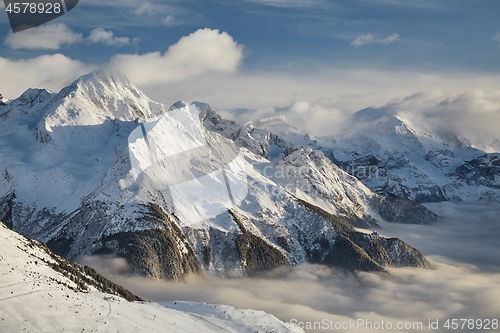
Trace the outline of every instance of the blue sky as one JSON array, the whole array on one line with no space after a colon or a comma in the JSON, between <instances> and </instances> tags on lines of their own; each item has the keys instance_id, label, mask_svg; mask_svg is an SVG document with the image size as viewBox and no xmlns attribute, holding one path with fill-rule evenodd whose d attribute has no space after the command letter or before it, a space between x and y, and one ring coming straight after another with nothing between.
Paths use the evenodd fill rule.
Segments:
<instances>
[{"instance_id":1,"label":"blue sky","mask_svg":"<svg viewBox=\"0 0 500 333\"><path fill-rule=\"evenodd\" d=\"M323 66L337 66L354 65L374 67L409 67L428 69L465 69L491 71L500 71L500 41L491 41L500 30L500 3L494 0L486 1L481 0L427 1L366 0L344 1L299 0L179 1L115 1L113 5L104 4L93 0L82 0L73 12L48 24L63 23L76 32L86 36L93 29L101 27L113 31L115 35L137 39L136 43L118 49L99 45L65 45L58 51L80 61L105 64L114 53L142 53L154 51L164 51L182 37L198 29L207 27L225 31L246 48L245 70L262 69L270 70L293 64L300 70L319 69ZM390 44L372 43L354 48L350 43L359 36L370 34L380 40L397 33L400 39ZM45 53L42 51L27 51L13 50L2 44L0 55L9 58L28 57ZM9 29L6 14L2 13L0 29L5 37Z\"/></svg>"},{"instance_id":2,"label":"blue sky","mask_svg":"<svg viewBox=\"0 0 500 333\"><path fill-rule=\"evenodd\" d=\"M179 99L202 99L220 108L230 110L238 108L258 110L291 106L298 101L307 101L310 105L321 99L330 109L354 111L362 107L382 104L427 90L443 90L451 95L479 89L486 91L496 90L500 68L500 2L493 0L445 0L441 1L419 0L406 1L390 0L268 0L164 1L152 0L144 2L126 0L107 2L96 0L81 0L78 6L66 15L40 27L15 34L10 33L6 12L0 13L0 30L4 37L0 49L0 68L4 73L0 83L0 92L13 97L31 86L42 86L57 90L86 71L113 64L123 71L151 97L165 103L172 103ZM195 59L203 49L216 52L217 58L200 60L200 64L189 64L186 76L171 74L172 69L182 71L183 62L157 69L156 77L139 76L137 67L157 61L172 62L172 56L162 60L162 55L182 38L205 28L218 33L200 33L190 41L206 40L205 45L188 43L184 46L195 50L192 55ZM125 61L116 55L138 55ZM7 83L6 76L16 77ZM187 51L178 46L179 54ZM157 58L151 55L159 51Z\"/></svg>"}]
</instances>

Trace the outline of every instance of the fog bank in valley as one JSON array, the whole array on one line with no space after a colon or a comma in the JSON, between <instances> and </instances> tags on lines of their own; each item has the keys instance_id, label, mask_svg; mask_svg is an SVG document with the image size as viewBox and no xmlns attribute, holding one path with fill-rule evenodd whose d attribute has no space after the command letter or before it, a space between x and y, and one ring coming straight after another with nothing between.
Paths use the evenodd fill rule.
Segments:
<instances>
[{"instance_id":1,"label":"fog bank in valley","mask_svg":"<svg viewBox=\"0 0 500 333\"><path fill-rule=\"evenodd\" d=\"M389 269L389 274L367 273L363 272L349 273L330 268L314 265L304 265L287 269L278 269L259 277L229 280L192 277L183 282L152 281L141 278L114 274L113 267L123 270L125 263L120 259L90 257L83 260L135 293L151 301L186 300L230 304L238 307L264 310L285 321L295 319L300 322L320 322L324 320L338 322L361 319L373 322L391 322L394 326L401 322L423 322L423 329L400 330L407 332L432 332L428 328L428 320L440 320L440 331L445 331L443 325L446 319L461 318L486 319L499 319L500 309L500 240L500 203L437 203L425 205L444 218L433 225L402 225L382 223L381 235L400 237L423 252L431 260L434 270L410 268ZM372 330L361 327L357 332L379 332L395 330Z\"/></svg>"}]
</instances>

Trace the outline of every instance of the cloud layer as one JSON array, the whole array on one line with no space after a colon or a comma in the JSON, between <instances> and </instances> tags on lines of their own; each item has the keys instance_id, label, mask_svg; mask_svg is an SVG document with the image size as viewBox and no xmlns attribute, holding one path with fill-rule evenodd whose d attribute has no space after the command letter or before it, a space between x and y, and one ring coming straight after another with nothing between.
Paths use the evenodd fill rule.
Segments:
<instances>
[{"instance_id":1,"label":"cloud layer","mask_svg":"<svg viewBox=\"0 0 500 333\"><path fill-rule=\"evenodd\" d=\"M439 90L433 90L413 94L407 97L395 99L379 108L401 118L413 128L418 130L456 133L461 140L473 142L477 148L489 151L495 146L500 134L500 90L490 91L477 90L458 94L452 94ZM238 109L220 112L226 117L244 123L278 115L282 115L303 133L307 133L317 137L326 136L334 136L352 127L350 120L352 113L370 105L367 100L377 100L379 96L367 94L363 88L359 85L359 94L331 95L330 99L322 96L311 100L310 95L297 93L284 106L272 107L263 107L252 109ZM349 108L356 104L360 108L345 109L346 104ZM324 88L319 85L318 91Z\"/></svg>"},{"instance_id":2,"label":"cloud layer","mask_svg":"<svg viewBox=\"0 0 500 333\"><path fill-rule=\"evenodd\" d=\"M166 53L162 54L158 52L149 53L141 55L117 55L111 61L111 66L126 73L132 81L139 85L144 84L148 85L172 82L188 79L206 72L235 73L243 59L243 47L235 42L231 36L225 32L206 28L197 30L189 35L181 38L177 43L169 47Z\"/></svg>"},{"instance_id":3,"label":"cloud layer","mask_svg":"<svg viewBox=\"0 0 500 333\"><path fill-rule=\"evenodd\" d=\"M390 270L390 275L371 273L347 273L316 265L304 265L291 269L277 270L257 278L226 280L213 279L203 280L195 278L181 283L172 283L114 276L114 280L149 300L189 300L231 304L239 307L259 309L269 312L286 321L296 319L302 322L328 320L343 322L353 319L362 319L374 322L383 320L390 323L423 322L423 330L410 330L406 332L432 332L428 327L428 320L440 319L442 331L446 318L497 318L500 308L498 301L500 294L500 258L496 255L500 250L498 241L500 205L483 203L468 204L440 203L429 206L446 219L430 226L416 226L384 224L382 234L401 236L428 255L433 265L433 270L407 268ZM374 332L374 330L359 329L358 332ZM394 330L380 330L376 332L394 332Z\"/></svg>"},{"instance_id":4,"label":"cloud layer","mask_svg":"<svg viewBox=\"0 0 500 333\"><path fill-rule=\"evenodd\" d=\"M331 135L340 131L351 114L336 107L335 99L331 98L321 98L310 101L306 100L303 95L297 93L295 101L288 103L284 106L271 107L252 109L239 108L231 111L220 111L221 115L234 120L242 124L251 121L255 122L261 119L276 116L284 116L287 121L295 127L302 133L311 135L312 136Z\"/></svg>"},{"instance_id":5,"label":"cloud layer","mask_svg":"<svg viewBox=\"0 0 500 333\"><path fill-rule=\"evenodd\" d=\"M417 128L421 125L436 130L441 130L443 129L457 133L460 137L471 140L476 141L481 144L487 144L497 140L500 135L500 90L491 91L475 90L450 96L441 91L430 91L423 93L417 93L400 100L389 103L382 108L402 117L410 119ZM480 140L487 140L481 143ZM485 147L477 147L483 149Z\"/></svg>"}]
</instances>

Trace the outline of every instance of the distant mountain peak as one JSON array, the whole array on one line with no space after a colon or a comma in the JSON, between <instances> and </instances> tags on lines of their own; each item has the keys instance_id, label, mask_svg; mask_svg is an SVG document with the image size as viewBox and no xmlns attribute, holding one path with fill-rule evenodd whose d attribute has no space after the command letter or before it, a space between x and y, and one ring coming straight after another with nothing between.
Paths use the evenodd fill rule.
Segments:
<instances>
[{"instance_id":1,"label":"distant mountain peak","mask_svg":"<svg viewBox=\"0 0 500 333\"><path fill-rule=\"evenodd\" d=\"M386 109L380 109L369 107L364 109L363 109L353 114L353 118L358 121L372 121L385 117L393 117L394 115L393 113Z\"/></svg>"},{"instance_id":2,"label":"distant mountain peak","mask_svg":"<svg viewBox=\"0 0 500 333\"><path fill-rule=\"evenodd\" d=\"M44 89L39 89L29 88L16 100L21 103L32 104L48 99L49 99L55 95L54 93L48 90Z\"/></svg>"},{"instance_id":3,"label":"distant mountain peak","mask_svg":"<svg viewBox=\"0 0 500 333\"><path fill-rule=\"evenodd\" d=\"M46 105L53 99L56 94L45 89L27 89L21 96L14 100L0 99L0 106L3 108L0 112L0 117L3 119L11 118L24 119L24 121L35 122L43 112Z\"/></svg>"},{"instance_id":4,"label":"distant mountain peak","mask_svg":"<svg viewBox=\"0 0 500 333\"><path fill-rule=\"evenodd\" d=\"M352 119L353 123L357 126L363 127L368 126L373 130L392 131L396 131L401 135L401 130L405 132L410 129L409 124L402 120L403 119L390 110L382 108L381 109L371 108L366 108L353 114Z\"/></svg>"}]
</instances>

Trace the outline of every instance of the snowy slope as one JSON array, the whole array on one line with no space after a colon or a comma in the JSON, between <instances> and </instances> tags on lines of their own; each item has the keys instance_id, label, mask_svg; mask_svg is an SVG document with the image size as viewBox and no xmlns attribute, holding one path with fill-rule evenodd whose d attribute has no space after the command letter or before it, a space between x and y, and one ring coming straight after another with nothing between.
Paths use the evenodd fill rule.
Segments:
<instances>
[{"instance_id":1,"label":"snowy slope","mask_svg":"<svg viewBox=\"0 0 500 333\"><path fill-rule=\"evenodd\" d=\"M273 316L260 311L240 309L225 305L175 301L162 303L130 302L119 296L103 293L93 286L88 286L89 291L81 291L85 283L78 285L71 279L50 267L47 263L55 263L54 256L39 244L28 240L0 225L0 246L2 250L0 257L0 332L19 332L25 330L30 332L79 331L130 332L216 332L222 331L238 333L243 332L303 332L302 330L284 323Z\"/></svg>"},{"instance_id":2,"label":"snowy slope","mask_svg":"<svg viewBox=\"0 0 500 333\"><path fill-rule=\"evenodd\" d=\"M135 273L155 278L180 279L191 273L200 274L204 271L221 276L242 276L257 271L307 262L341 265L349 269L382 270L384 266L405 265L429 267L423 255L400 240L393 241L409 253L405 260L398 258L402 252L391 247L388 241L358 235L353 229L345 228L345 224L365 227L376 226L376 220L406 223L428 223L436 221L436 216L416 203L389 200L374 193L355 178L340 169L321 152L313 149L315 142L307 136L298 137L292 129L289 133L296 141L288 142L270 131L251 124L240 125L222 118L207 104L195 103L197 115L179 112L186 105L180 102L172 108L151 101L123 76L99 70L79 79L56 94L41 90L29 90L19 98L0 108L0 219L21 234L46 242L51 249L70 258L83 255L114 253L127 259ZM177 175L196 180L195 174L208 175L212 186L227 189L226 179L219 177L208 160L223 162L234 161L235 150L247 177L248 193L238 205L221 214L202 221L190 221L214 203L206 192L187 191L178 203L186 209L173 205L167 188L159 187L163 177L145 177L146 181L138 181L138 170L162 164L169 154L167 150L178 152L195 151L201 147L207 158L188 170L177 163L164 164L161 172L179 168ZM142 131L148 129L148 142L138 136L130 142L129 134ZM312 144L306 149L296 149L295 145L303 139ZM370 247L380 242L379 251L369 252ZM183 163L199 156L184 155ZM161 159L154 164L150 152ZM194 203L201 194L203 206Z\"/></svg>"}]
</instances>

